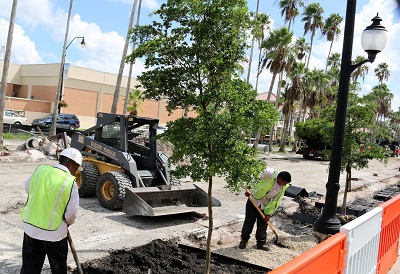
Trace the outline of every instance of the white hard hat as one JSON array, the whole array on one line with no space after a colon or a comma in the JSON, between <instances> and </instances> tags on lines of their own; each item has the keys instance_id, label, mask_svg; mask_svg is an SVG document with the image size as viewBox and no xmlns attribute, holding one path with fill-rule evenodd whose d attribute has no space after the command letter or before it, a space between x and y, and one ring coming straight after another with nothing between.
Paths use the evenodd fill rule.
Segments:
<instances>
[{"instance_id":1,"label":"white hard hat","mask_svg":"<svg viewBox=\"0 0 400 274\"><path fill-rule=\"evenodd\" d=\"M63 156L68 158L72 160L81 166L82 164L82 157L81 153L77 149L69 147L69 148L64 149L60 154L60 156Z\"/></svg>"}]
</instances>

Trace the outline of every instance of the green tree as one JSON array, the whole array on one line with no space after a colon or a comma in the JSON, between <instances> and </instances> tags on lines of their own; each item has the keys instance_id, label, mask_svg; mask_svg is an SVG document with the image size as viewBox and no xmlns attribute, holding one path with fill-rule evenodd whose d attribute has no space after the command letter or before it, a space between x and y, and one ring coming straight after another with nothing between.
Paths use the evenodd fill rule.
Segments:
<instances>
[{"instance_id":1,"label":"green tree","mask_svg":"<svg viewBox=\"0 0 400 274\"><path fill-rule=\"evenodd\" d=\"M369 70L369 66L368 63L365 63L357 68L352 74L351 77L353 83L357 81L358 79L358 78L362 77L363 82L364 81L366 76L367 75ZM351 63L356 64L360 63L366 59L365 57L361 56L357 56L355 60Z\"/></svg>"},{"instance_id":2,"label":"green tree","mask_svg":"<svg viewBox=\"0 0 400 274\"><path fill-rule=\"evenodd\" d=\"M142 102L143 102L142 97L141 98L142 92L138 89L134 89L130 91L127 98L127 111L128 111L130 115L134 115L135 116L138 114L139 108Z\"/></svg>"},{"instance_id":3,"label":"green tree","mask_svg":"<svg viewBox=\"0 0 400 274\"><path fill-rule=\"evenodd\" d=\"M390 75L390 72L388 68L388 64L386 63L380 63L374 71L376 76L377 76L381 86L384 80L387 81Z\"/></svg>"},{"instance_id":4,"label":"green tree","mask_svg":"<svg viewBox=\"0 0 400 274\"><path fill-rule=\"evenodd\" d=\"M376 113L375 120L377 124L381 121L383 120L383 118L389 117L390 113L391 105L391 100L393 99L393 95L385 83L382 84L377 86L372 87L372 92L364 96L364 100L374 102L374 105L372 106Z\"/></svg>"},{"instance_id":5,"label":"green tree","mask_svg":"<svg viewBox=\"0 0 400 274\"><path fill-rule=\"evenodd\" d=\"M191 108L196 112L197 116L193 118L180 118L168 124L168 131L161 137L173 144L175 149L169 161L176 167L170 173L177 178L190 177L194 182L203 181L208 182L208 190L209 204L208 209L209 223L205 269L204 273L210 273L211 243L213 220L211 201L213 180L213 176L225 176L228 189L239 190L254 176L258 176L264 165L258 158L258 152L250 147L241 137L241 130L246 128L255 121L269 127L277 120L276 110L265 102L255 100L257 92L237 76L237 65L245 56L247 34L250 20L246 0L205 1L193 0L168 1L152 14L160 19L149 25L135 27L132 33L138 41L137 47L127 59L131 62L138 58L144 58L144 64L147 70L137 77L146 99L167 99L166 109L171 112L177 109Z\"/></svg>"},{"instance_id":6,"label":"green tree","mask_svg":"<svg viewBox=\"0 0 400 274\"><path fill-rule=\"evenodd\" d=\"M333 53L333 54L329 56L328 61L328 63L327 63L329 67L331 67L339 69L341 62L341 57L340 53Z\"/></svg>"},{"instance_id":7,"label":"green tree","mask_svg":"<svg viewBox=\"0 0 400 274\"><path fill-rule=\"evenodd\" d=\"M264 40L261 46L264 49L265 53L261 66L261 71L265 66L272 73L272 77L267 98L267 101L269 101L271 96L276 77L279 73L285 69L287 53L288 53L288 47L291 42L293 35L286 27L281 27L280 29L274 30L266 40Z\"/></svg>"},{"instance_id":8,"label":"green tree","mask_svg":"<svg viewBox=\"0 0 400 274\"><path fill-rule=\"evenodd\" d=\"M288 25L288 29L290 30L292 25L294 25L294 21L297 16L299 13L298 7L304 7L304 2L300 0L282 0L280 1L279 2L279 7L281 10L281 16L284 16L284 22L289 24Z\"/></svg>"},{"instance_id":9,"label":"green tree","mask_svg":"<svg viewBox=\"0 0 400 274\"><path fill-rule=\"evenodd\" d=\"M336 13L334 13L329 16L325 21L324 25L322 29L322 35L324 35L328 38L326 39L331 42L328 54L326 66L325 71L327 71L328 63L329 63L329 59L334 41L338 38L341 32L340 28L340 24L343 20L343 17Z\"/></svg>"},{"instance_id":10,"label":"green tree","mask_svg":"<svg viewBox=\"0 0 400 274\"><path fill-rule=\"evenodd\" d=\"M308 68L311 55L311 53L313 45L313 39L315 35L315 32L319 29L323 29L324 22L323 21L323 17L322 15L324 11L322 7L321 7L319 3L312 3L307 6L306 7L303 13L303 17L302 20L304 23L304 35L306 35L309 31L311 34L310 49L310 53L308 57L307 64L307 68Z\"/></svg>"},{"instance_id":11,"label":"green tree","mask_svg":"<svg viewBox=\"0 0 400 274\"><path fill-rule=\"evenodd\" d=\"M372 102L366 102L358 97L354 91L354 85L349 95L349 102L346 114L346 123L344 139L343 152L341 164L341 172L346 172L346 181L342 207L342 214L346 213L347 194L351 189L352 170L355 169L359 170L364 168L368 168L369 161L375 159L386 164L388 157L384 148L378 145L376 141L379 138L390 139L390 132L386 129L375 125L374 120L375 111L373 107L374 103ZM336 108L336 104L333 104L325 108L323 113L324 119L334 119Z\"/></svg>"}]
</instances>

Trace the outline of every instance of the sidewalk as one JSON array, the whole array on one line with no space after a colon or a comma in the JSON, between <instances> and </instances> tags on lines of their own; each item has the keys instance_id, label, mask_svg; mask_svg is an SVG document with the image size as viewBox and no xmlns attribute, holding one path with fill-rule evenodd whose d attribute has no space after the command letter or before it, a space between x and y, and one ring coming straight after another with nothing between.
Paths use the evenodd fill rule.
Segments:
<instances>
[{"instance_id":1,"label":"sidewalk","mask_svg":"<svg viewBox=\"0 0 400 274\"><path fill-rule=\"evenodd\" d=\"M400 260L399 257L392 267L388 272L388 274L400 274Z\"/></svg>"}]
</instances>

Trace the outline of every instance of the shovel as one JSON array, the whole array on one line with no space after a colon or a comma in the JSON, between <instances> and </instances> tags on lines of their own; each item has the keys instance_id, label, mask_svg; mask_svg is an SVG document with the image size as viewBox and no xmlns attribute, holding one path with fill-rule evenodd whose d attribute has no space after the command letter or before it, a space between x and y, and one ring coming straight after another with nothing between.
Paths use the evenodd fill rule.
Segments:
<instances>
[{"instance_id":1,"label":"shovel","mask_svg":"<svg viewBox=\"0 0 400 274\"><path fill-rule=\"evenodd\" d=\"M262 217L264 220L266 216L265 215L261 209L259 207L252 197L248 189L246 189L246 192L250 194L248 197L248 198L254 206L258 211ZM266 222L275 235L275 242L278 246L287 248L288 247L279 242L279 237L275 229L269 221Z\"/></svg>"},{"instance_id":2,"label":"shovel","mask_svg":"<svg viewBox=\"0 0 400 274\"><path fill-rule=\"evenodd\" d=\"M77 266L77 269L79 274L83 274L83 272L80 264L78 258L73 242L70 234L69 230L67 230L67 237L71 250L72 253Z\"/></svg>"}]
</instances>

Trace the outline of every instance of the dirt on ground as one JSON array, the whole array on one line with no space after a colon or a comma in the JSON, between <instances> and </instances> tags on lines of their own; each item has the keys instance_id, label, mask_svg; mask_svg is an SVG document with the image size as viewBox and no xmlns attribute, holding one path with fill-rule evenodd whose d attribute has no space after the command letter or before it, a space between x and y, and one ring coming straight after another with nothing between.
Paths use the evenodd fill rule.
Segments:
<instances>
[{"instance_id":1,"label":"dirt on ground","mask_svg":"<svg viewBox=\"0 0 400 274\"><path fill-rule=\"evenodd\" d=\"M200 214L195 212L171 216L163 216L151 218L127 216L119 211L112 211L102 208L95 197L91 198L81 198L77 222L70 229L84 273L162 273L204 273L204 268L209 218L201 214L208 213L206 209L199 209ZM278 154L270 153L262 155L269 166L292 172L293 184L305 188L311 194L306 197L284 197L281 205L271 220L279 238L268 228L267 244L271 251L262 251L255 248L256 243L253 234L246 249L239 249L240 233L244 217L244 207L246 199L243 192L233 193L226 190L223 178L214 178L213 196L221 200L222 206L213 208L212 256L211 273L264 273L283 264L318 244L320 240L313 232L312 224L294 218L296 213L317 218L322 210L315 206L315 202L324 202L324 191L329 162L305 160L294 154ZM0 273L19 273L23 230L19 215L26 200L26 195L23 190L23 184L39 164L52 164L56 162L55 157L35 149L26 150L21 142L13 142L10 155L0 156L0 182L3 187L3 195L0 199L0 241L2 248L0 252ZM398 167L400 163L399 158L391 158L387 166L374 162L370 164L370 169L354 173L353 191L348 194L348 203L358 210L369 210L384 201L373 199L376 193L389 188L392 196L398 191L399 175ZM76 265L71 254L68 261L71 273L76 273ZM50 273L47 260L42 273ZM200 188L207 189L207 183L197 183ZM186 180L181 184L192 183ZM337 205L341 205L340 198Z\"/></svg>"}]
</instances>

